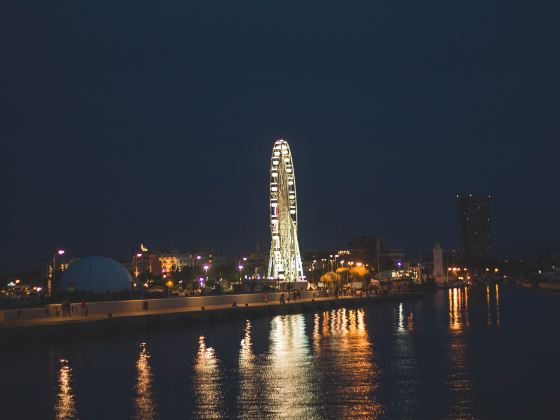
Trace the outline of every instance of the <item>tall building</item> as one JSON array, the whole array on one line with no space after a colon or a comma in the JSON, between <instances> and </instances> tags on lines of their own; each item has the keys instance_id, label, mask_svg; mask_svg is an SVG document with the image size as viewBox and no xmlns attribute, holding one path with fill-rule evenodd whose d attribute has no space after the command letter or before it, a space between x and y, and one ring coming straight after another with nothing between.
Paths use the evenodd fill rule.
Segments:
<instances>
[{"instance_id":1,"label":"tall building","mask_svg":"<svg viewBox=\"0 0 560 420\"><path fill-rule=\"evenodd\" d=\"M433 276L435 280L439 283L444 282L445 278L445 274L443 264L443 250L439 242L436 243L433 249Z\"/></svg>"},{"instance_id":2,"label":"tall building","mask_svg":"<svg viewBox=\"0 0 560 420\"><path fill-rule=\"evenodd\" d=\"M492 255L491 240L490 195L469 195L457 196L460 221L460 246L461 252L464 257L480 257L484 258Z\"/></svg>"}]
</instances>

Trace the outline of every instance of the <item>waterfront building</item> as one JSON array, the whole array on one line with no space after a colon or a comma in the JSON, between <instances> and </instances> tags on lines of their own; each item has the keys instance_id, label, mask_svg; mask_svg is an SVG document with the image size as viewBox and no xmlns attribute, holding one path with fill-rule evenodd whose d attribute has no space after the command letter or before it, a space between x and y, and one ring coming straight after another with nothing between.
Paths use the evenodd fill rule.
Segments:
<instances>
[{"instance_id":1,"label":"waterfront building","mask_svg":"<svg viewBox=\"0 0 560 420\"><path fill-rule=\"evenodd\" d=\"M405 253L403 249L393 248L387 247L385 241L379 236L370 235L366 236L355 237L350 240L348 244L348 251L352 258L375 266L379 262L383 265L389 265L393 266L400 262L404 261Z\"/></svg>"},{"instance_id":2,"label":"waterfront building","mask_svg":"<svg viewBox=\"0 0 560 420\"><path fill-rule=\"evenodd\" d=\"M162 252L158 251L150 251L146 250L144 251L135 253L132 258L132 273L136 279L141 275L148 273L156 275L160 275L162 271L161 264L159 258Z\"/></svg>"},{"instance_id":3,"label":"waterfront building","mask_svg":"<svg viewBox=\"0 0 560 420\"><path fill-rule=\"evenodd\" d=\"M492 255L491 240L491 229L490 206L491 195L479 195L467 194L469 195L457 196L460 221L460 248L462 256L466 258L476 257L481 258L487 258Z\"/></svg>"},{"instance_id":4,"label":"waterfront building","mask_svg":"<svg viewBox=\"0 0 560 420\"><path fill-rule=\"evenodd\" d=\"M176 252L177 253L164 253L159 256L159 264L161 268L161 273L167 273L178 270L182 270L185 266L186 267L189 260L189 254Z\"/></svg>"},{"instance_id":5,"label":"waterfront building","mask_svg":"<svg viewBox=\"0 0 560 420\"><path fill-rule=\"evenodd\" d=\"M141 274L150 274L153 276L164 276L169 273L186 269L199 269L205 265L216 267L227 264L227 259L223 256L207 251L194 252L173 250L172 251L150 250L143 246L132 257L131 272L136 280Z\"/></svg>"}]
</instances>

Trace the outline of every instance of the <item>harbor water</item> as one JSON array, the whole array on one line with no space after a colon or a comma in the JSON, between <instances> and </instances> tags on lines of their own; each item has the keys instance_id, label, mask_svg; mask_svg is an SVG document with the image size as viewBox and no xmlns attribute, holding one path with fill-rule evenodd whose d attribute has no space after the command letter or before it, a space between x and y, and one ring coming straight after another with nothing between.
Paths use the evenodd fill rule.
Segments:
<instances>
[{"instance_id":1,"label":"harbor water","mask_svg":"<svg viewBox=\"0 0 560 420\"><path fill-rule=\"evenodd\" d=\"M59 340L31 345L3 344L0 350L0 383L1 419L90 419L281 418L557 418L558 379L560 375L560 335L557 323L560 295L530 289L493 285L480 287L440 290L413 301L372 303L356 308L342 308L308 313L205 322L104 338Z\"/></svg>"}]
</instances>

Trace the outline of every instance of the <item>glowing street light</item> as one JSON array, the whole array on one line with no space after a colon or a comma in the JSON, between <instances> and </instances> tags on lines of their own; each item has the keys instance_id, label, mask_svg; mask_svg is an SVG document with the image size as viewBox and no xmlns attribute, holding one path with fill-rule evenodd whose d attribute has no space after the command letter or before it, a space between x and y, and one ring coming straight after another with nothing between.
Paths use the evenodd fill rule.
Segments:
<instances>
[{"instance_id":1,"label":"glowing street light","mask_svg":"<svg viewBox=\"0 0 560 420\"><path fill-rule=\"evenodd\" d=\"M192 276L193 278L192 283L192 287L193 295L195 291L196 277L195 273L196 265L196 261L202 260L200 259L203 258L199 255L198 254L195 258L193 255L192 264Z\"/></svg>"},{"instance_id":2,"label":"glowing street light","mask_svg":"<svg viewBox=\"0 0 560 420\"><path fill-rule=\"evenodd\" d=\"M51 274L50 279L48 282L48 292L49 296L52 296L52 289L54 286L56 270L56 260L57 256L61 256L65 254L65 250L63 249L59 249L54 253L53 257L52 270Z\"/></svg>"},{"instance_id":3,"label":"glowing street light","mask_svg":"<svg viewBox=\"0 0 560 420\"><path fill-rule=\"evenodd\" d=\"M208 269L210 268L209 265L207 265L207 264L203 266L204 271L205 269L206 277L206 283L208 280Z\"/></svg>"},{"instance_id":4,"label":"glowing street light","mask_svg":"<svg viewBox=\"0 0 560 420\"><path fill-rule=\"evenodd\" d=\"M140 274L144 272L144 260L142 259L143 255L140 251L136 254L135 267L135 272L136 282L134 282L134 287L136 287ZM141 266L139 268L139 259L140 261ZM143 247L143 245L140 246Z\"/></svg>"},{"instance_id":5,"label":"glowing street light","mask_svg":"<svg viewBox=\"0 0 560 420\"><path fill-rule=\"evenodd\" d=\"M239 276L239 282L241 285L242 279L242 271L244 267L244 266L240 264L239 266L238 264Z\"/></svg>"}]
</instances>

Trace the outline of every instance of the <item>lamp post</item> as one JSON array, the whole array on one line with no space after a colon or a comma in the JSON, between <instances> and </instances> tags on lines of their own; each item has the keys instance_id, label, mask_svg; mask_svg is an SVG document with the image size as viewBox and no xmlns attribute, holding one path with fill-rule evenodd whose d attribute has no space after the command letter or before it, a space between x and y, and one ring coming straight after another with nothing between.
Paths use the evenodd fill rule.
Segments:
<instances>
[{"instance_id":1,"label":"lamp post","mask_svg":"<svg viewBox=\"0 0 560 420\"><path fill-rule=\"evenodd\" d=\"M207 264L203 266L203 268L205 271L205 283L209 282L208 281L208 273L209 265Z\"/></svg>"},{"instance_id":2,"label":"lamp post","mask_svg":"<svg viewBox=\"0 0 560 420\"><path fill-rule=\"evenodd\" d=\"M240 257L238 261L238 267L237 267L239 271L239 283L241 286L242 282L242 271L244 267L245 262L247 261L247 257Z\"/></svg>"},{"instance_id":3,"label":"lamp post","mask_svg":"<svg viewBox=\"0 0 560 420\"><path fill-rule=\"evenodd\" d=\"M240 264L239 266L238 264L239 276L239 283L241 286L242 282L242 273L244 266Z\"/></svg>"},{"instance_id":4,"label":"lamp post","mask_svg":"<svg viewBox=\"0 0 560 420\"><path fill-rule=\"evenodd\" d=\"M351 262L347 262L348 268L347 266L346 275L347 279L346 280L347 285L349 282L349 276L350 266ZM341 262L340 260L341 267L344 268L344 264L345 262L343 259Z\"/></svg>"},{"instance_id":5,"label":"lamp post","mask_svg":"<svg viewBox=\"0 0 560 420\"><path fill-rule=\"evenodd\" d=\"M312 283L315 283L314 280L315 265L317 261L315 260L314 259L311 267L312 271Z\"/></svg>"},{"instance_id":6,"label":"lamp post","mask_svg":"<svg viewBox=\"0 0 560 420\"><path fill-rule=\"evenodd\" d=\"M142 266L142 267L139 268L139 259L142 263L143 261L142 258L143 254L141 253L137 253L136 256L136 281L134 284L135 289L138 285L138 281L141 271L143 274L143 263Z\"/></svg>"},{"instance_id":7,"label":"lamp post","mask_svg":"<svg viewBox=\"0 0 560 420\"><path fill-rule=\"evenodd\" d=\"M66 250L60 249L59 249L54 253L53 258L52 267L52 271L50 280L48 284L48 291L49 297L52 296L52 289L54 286L56 270L56 259L57 255L60 256L64 255L65 251Z\"/></svg>"},{"instance_id":8,"label":"lamp post","mask_svg":"<svg viewBox=\"0 0 560 420\"><path fill-rule=\"evenodd\" d=\"M195 291L195 288L196 280L195 273L196 261L201 259L202 257L199 255L196 256L196 258L193 254L192 263L192 267L193 281L192 279L193 295Z\"/></svg>"}]
</instances>

